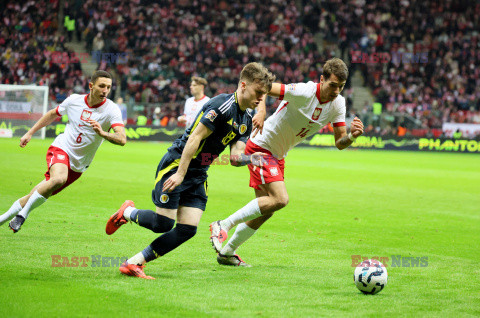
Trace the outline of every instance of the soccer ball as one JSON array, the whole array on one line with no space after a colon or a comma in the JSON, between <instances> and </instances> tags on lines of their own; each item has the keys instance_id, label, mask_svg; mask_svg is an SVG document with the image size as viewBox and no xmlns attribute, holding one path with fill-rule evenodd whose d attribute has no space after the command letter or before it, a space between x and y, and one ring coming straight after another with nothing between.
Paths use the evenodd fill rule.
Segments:
<instances>
[{"instance_id":1,"label":"soccer ball","mask_svg":"<svg viewBox=\"0 0 480 318\"><path fill-rule=\"evenodd\" d=\"M379 292L386 286L387 282L388 274L386 269L382 263L377 260L366 260L356 266L354 274L354 281L356 286L362 293L367 294L375 294Z\"/></svg>"}]
</instances>

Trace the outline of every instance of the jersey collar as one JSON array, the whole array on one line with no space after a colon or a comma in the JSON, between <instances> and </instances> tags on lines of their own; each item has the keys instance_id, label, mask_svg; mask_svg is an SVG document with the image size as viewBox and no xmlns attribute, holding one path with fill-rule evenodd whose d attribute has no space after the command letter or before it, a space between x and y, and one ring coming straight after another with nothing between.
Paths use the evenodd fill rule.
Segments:
<instances>
[{"instance_id":1,"label":"jersey collar","mask_svg":"<svg viewBox=\"0 0 480 318\"><path fill-rule=\"evenodd\" d=\"M321 95L320 97L321 89L321 83L317 83L317 85L316 96L320 104L320 105L325 104L329 102L332 102L328 100L324 102L321 101Z\"/></svg>"},{"instance_id":2,"label":"jersey collar","mask_svg":"<svg viewBox=\"0 0 480 318\"><path fill-rule=\"evenodd\" d=\"M194 100L196 102L200 101L206 97L206 95L202 95L204 96L200 98L201 99L195 100L195 97Z\"/></svg>"},{"instance_id":3,"label":"jersey collar","mask_svg":"<svg viewBox=\"0 0 480 318\"><path fill-rule=\"evenodd\" d=\"M235 92L234 95L235 103L237 104L238 110L240 114L245 114L243 113L247 112L248 108L244 111L242 111L242 109L240 107L238 100L237 92Z\"/></svg>"},{"instance_id":4,"label":"jersey collar","mask_svg":"<svg viewBox=\"0 0 480 318\"><path fill-rule=\"evenodd\" d=\"M85 95L85 96L84 100L86 104L89 108L97 108L103 105L107 100L107 98L104 99L101 103L91 106L90 106L88 102L88 98L89 94Z\"/></svg>"}]
</instances>

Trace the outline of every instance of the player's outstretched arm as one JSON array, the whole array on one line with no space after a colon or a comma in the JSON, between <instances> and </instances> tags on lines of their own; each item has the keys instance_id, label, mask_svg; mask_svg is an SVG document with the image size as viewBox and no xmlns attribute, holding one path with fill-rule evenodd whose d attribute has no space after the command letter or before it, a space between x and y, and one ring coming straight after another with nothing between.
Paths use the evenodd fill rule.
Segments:
<instances>
[{"instance_id":1,"label":"player's outstretched arm","mask_svg":"<svg viewBox=\"0 0 480 318\"><path fill-rule=\"evenodd\" d=\"M232 166L236 166L237 167L245 165L251 163L247 160L245 160L247 156L243 154L246 147L246 144L242 141L238 141L234 143L236 144L231 144L230 147L230 162Z\"/></svg>"},{"instance_id":2,"label":"player's outstretched arm","mask_svg":"<svg viewBox=\"0 0 480 318\"><path fill-rule=\"evenodd\" d=\"M115 144L123 146L126 144L127 140L125 131L123 126L117 126L113 127L114 133L105 132L97 121L90 119L87 120L87 121L98 135L102 137L112 143Z\"/></svg>"},{"instance_id":3,"label":"player's outstretched arm","mask_svg":"<svg viewBox=\"0 0 480 318\"><path fill-rule=\"evenodd\" d=\"M266 162L264 158L268 154L260 152L256 152L251 155L245 155L244 150L245 152L246 144L241 141L237 141L235 144L231 145L230 152L230 162L232 166L240 167L245 165L252 164L261 168Z\"/></svg>"},{"instance_id":4,"label":"player's outstretched arm","mask_svg":"<svg viewBox=\"0 0 480 318\"><path fill-rule=\"evenodd\" d=\"M251 138L255 137L257 133L258 133L262 134L263 130L263 125L265 120L266 114L266 96L265 94L257 107L257 114L253 117L252 122L253 126ZM273 97L278 98L281 94L281 84L279 83L272 83L272 87L271 90L266 94Z\"/></svg>"},{"instance_id":5,"label":"player's outstretched arm","mask_svg":"<svg viewBox=\"0 0 480 318\"><path fill-rule=\"evenodd\" d=\"M335 145L340 150L344 149L350 146L356 138L363 134L363 124L359 118L355 117L351 124L350 132L351 133L347 134L345 126L334 127Z\"/></svg>"},{"instance_id":6,"label":"player's outstretched arm","mask_svg":"<svg viewBox=\"0 0 480 318\"><path fill-rule=\"evenodd\" d=\"M188 168L188 167L202 140L208 137L213 131L208 128L204 124L200 122L189 137L186 144L181 157L177 171L164 182L162 192L171 192L178 186L182 183Z\"/></svg>"},{"instance_id":7,"label":"player's outstretched arm","mask_svg":"<svg viewBox=\"0 0 480 318\"><path fill-rule=\"evenodd\" d=\"M259 103L257 107L257 112L252 119L252 133L251 138L255 137L257 133L258 133L262 134L263 130L264 123L266 115L266 95L264 95Z\"/></svg>"},{"instance_id":8,"label":"player's outstretched arm","mask_svg":"<svg viewBox=\"0 0 480 318\"><path fill-rule=\"evenodd\" d=\"M277 98L281 95L281 84L277 83L272 83L272 88L267 94L263 96L257 107L257 112L252 119L252 131L251 138L254 138L258 133L262 134L263 130L264 123L266 115L266 101L267 95Z\"/></svg>"},{"instance_id":9,"label":"player's outstretched arm","mask_svg":"<svg viewBox=\"0 0 480 318\"><path fill-rule=\"evenodd\" d=\"M31 139L32 137L37 131L53 122L58 116L56 112L56 109L53 109L49 111L38 120L35 124L25 135L21 137L20 142L20 147L25 147Z\"/></svg>"},{"instance_id":10,"label":"player's outstretched arm","mask_svg":"<svg viewBox=\"0 0 480 318\"><path fill-rule=\"evenodd\" d=\"M278 98L281 94L281 83L272 83L272 87L268 94L269 95L273 97Z\"/></svg>"}]
</instances>

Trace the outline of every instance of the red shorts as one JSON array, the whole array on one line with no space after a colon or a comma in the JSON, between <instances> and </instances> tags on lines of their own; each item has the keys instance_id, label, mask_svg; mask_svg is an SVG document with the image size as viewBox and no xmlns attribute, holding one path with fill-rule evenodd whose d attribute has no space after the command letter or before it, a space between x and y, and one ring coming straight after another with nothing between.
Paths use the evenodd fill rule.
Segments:
<instances>
[{"instance_id":1,"label":"red shorts","mask_svg":"<svg viewBox=\"0 0 480 318\"><path fill-rule=\"evenodd\" d=\"M69 158L68 154L58 147L50 146L47 152L46 158L48 170L45 174L46 180L50 180L50 169L53 164L60 163L65 164L69 168L67 180L65 184L60 188L54 191L51 195L55 195L67 187L79 178L82 174L82 173L74 171L70 169Z\"/></svg>"},{"instance_id":2,"label":"red shorts","mask_svg":"<svg viewBox=\"0 0 480 318\"><path fill-rule=\"evenodd\" d=\"M261 152L266 153L270 156L265 157L266 162L262 168L257 167L251 164L248 165L250 173L250 182L249 186L255 189L260 189L259 185L271 183L277 181L284 181L284 159L279 160L274 157L271 152L255 144L249 139L247 142L245 150L245 154L249 155L257 152Z\"/></svg>"}]
</instances>

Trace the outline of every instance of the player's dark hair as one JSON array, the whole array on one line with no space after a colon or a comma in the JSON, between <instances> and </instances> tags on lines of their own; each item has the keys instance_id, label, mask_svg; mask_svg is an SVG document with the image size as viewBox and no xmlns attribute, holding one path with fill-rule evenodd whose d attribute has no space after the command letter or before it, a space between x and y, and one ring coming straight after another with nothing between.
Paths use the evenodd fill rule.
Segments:
<instances>
[{"instance_id":1,"label":"player's dark hair","mask_svg":"<svg viewBox=\"0 0 480 318\"><path fill-rule=\"evenodd\" d=\"M191 78L191 82L195 82L200 85L207 86L208 83L207 80L201 77L194 76Z\"/></svg>"},{"instance_id":2,"label":"player's dark hair","mask_svg":"<svg viewBox=\"0 0 480 318\"><path fill-rule=\"evenodd\" d=\"M90 82L93 82L91 83L95 84L96 80L101 77L110 78L113 82L113 78L111 74L107 72L102 70L97 70L99 71L95 71L95 72L92 76Z\"/></svg>"},{"instance_id":3,"label":"player's dark hair","mask_svg":"<svg viewBox=\"0 0 480 318\"><path fill-rule=\"evenodd\" d=\"M261 64L256 62L252 62L247 64L242 70L240 76L240 82L245 81L249 83L259 82L264 85L269 92L271 90L272 84L275 80L276 76L271 73L268 69Z\"/></svg>"},{"instance_id":4,"label":"player's dark hair","mask_svg":"<svg viewBox=\"0 0 480 318\"><path fill-rule=\"evenodd\" d=\"M348 69L346 65L341 59L337 58L334 58L330 59L324 64L323 69L323 75L326 81L327 80L328 80L333 73L340 81L346 81L348 77L349 73Z\"/></svg>"}]
</instances>

